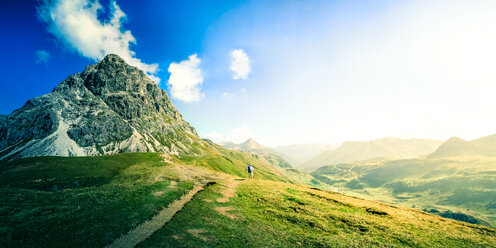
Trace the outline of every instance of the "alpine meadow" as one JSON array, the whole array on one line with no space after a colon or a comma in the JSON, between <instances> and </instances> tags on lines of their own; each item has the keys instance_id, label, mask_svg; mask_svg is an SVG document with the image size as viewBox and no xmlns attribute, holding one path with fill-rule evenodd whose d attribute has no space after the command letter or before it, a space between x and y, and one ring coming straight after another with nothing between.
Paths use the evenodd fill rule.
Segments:
<instances>
[{"instance_id":1,"label":"alpine meadow","mask_svg":"<svg viewBox=\"0 0 496 248\"><path fill-rule=\"evenodd\" d=\"M0 247L103 247L108 248L195 247L496 247L496 115L492 115L496 102L496 59L496 2L491 0L469 1L436 0L432 1L243 0L132 1L128 0L25 0L0 2L1 51L0 82Z\"/></svg>"}]
</instances>

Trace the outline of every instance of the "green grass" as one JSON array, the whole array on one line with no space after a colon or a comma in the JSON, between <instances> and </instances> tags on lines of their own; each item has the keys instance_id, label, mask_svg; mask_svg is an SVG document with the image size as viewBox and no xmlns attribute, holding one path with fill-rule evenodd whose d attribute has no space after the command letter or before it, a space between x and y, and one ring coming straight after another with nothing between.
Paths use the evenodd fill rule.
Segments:
<instances>
[{"instance_id":1,"label":"green grass","mask_svg":"<svg viewBox=\"0 0 496 248\"><path fill-rule=\"evenodd\" d=\"M180 182L173 188L169 188L170 180L164 177L156 178L160 171L167 167L158 154L134 153L110 156L70 158L50 157L23 159L0 165L0 247L102 247L109 243L139 224L151 218L163 208L192 188L194 183L188 181Z\"/></svg>"},{"instance_id":2,"label":"green grass","mask_svg":"<svg viewBox=\"0 0 496 248\"><path fill-rule=\"evenodd\" d=\"M210 153L200 156L183 156L175 160L176 163L182 163L190 165L204 167L216 171L240 177L247 177L247 167L249 163L254 166L257 178L262 179L277 181L291 182L287 174L284 169L272 165L261 155L253 153L229 150L223 148L219 148L221 153Z\"/></svg>"},{"instance_id":3,"label":"green grass","mask_svg":"<svg viewBox=\"0 0 496 248\"><path fill-rule=\"evenodd\" d=\"M32 180L45 180L55 178L94 177L111 178L123 173L127 169L136 164L165 165L164 163L160 162L161 158L158 154L150 153L128 153L122 154L105 156L85 157L41 157L21 159L1 164L0 169L0 186L4 186Z\"/></svg>"},{"instance_id":4,"label":"green grass","mask_svg":"<svg viewBox=\"0 0 496 248\"><path fill-rule=\"evenodd\" d=\"M493 247L496 243L496 234L494 229L453 221L415 210L390 206L333 193L329 193L289 184L259 180L247 180L239 185L236 196L226 203L219 203L214 200L221 196L222 185L215 185L202 192L190 202L170 222L148 239L139 245L140 248L153 247L403 247L407 246L420 247ZM237 218L231 219L215 211L215 207L233 207L232 212ZM192 230L203 230L199 237L192 234Z\"/></svg>"}]
</instances>

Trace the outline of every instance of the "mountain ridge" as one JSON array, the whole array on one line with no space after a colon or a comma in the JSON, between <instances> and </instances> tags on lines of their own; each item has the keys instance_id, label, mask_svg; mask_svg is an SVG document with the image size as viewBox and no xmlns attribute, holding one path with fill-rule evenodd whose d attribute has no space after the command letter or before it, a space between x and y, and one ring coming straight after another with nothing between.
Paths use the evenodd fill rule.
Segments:
<instances>
[{"instance_id":1,"label":"mountain ridge","mask_svg":"<svg viewBox=\"0 0 496 248\"><path fill-rule=\"evenodd\" d=\"M373 159L401 159L412 158L431 153L441 144L441 141L426 139L402 139L390 137L368 141L363 141L357 142L349 141L343 142L341 146L333 150L325 151L301 166L301 169L309 171L327 165L341 163L347 163Z\"/></svg>"},{"instance_id":2,"label":"mountain ridge","mask_svg":"<svg viewBox=\"0 0 496 248\"><path fill-rule=\"evenodd\" d=\"M475 155L486 156L496 156L496 134L485 136L474 140L468 141L457 137L453 137L442 143L439 148L428 156L428 158L441 158L461 156L471 156Z\"/></svg>"}]
</instances>

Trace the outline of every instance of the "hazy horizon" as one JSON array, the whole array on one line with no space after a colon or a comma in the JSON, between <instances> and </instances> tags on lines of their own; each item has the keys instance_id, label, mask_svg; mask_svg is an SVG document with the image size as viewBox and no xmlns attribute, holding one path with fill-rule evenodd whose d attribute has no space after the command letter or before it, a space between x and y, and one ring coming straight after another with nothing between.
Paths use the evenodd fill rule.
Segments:
<instances>
[{"instance_id":1,"label":"hazy horizon","mask_svg":"<svg viewBox=\"0 0 496 248\"><path fill-rule=\"evenodd\" d=\"M67 0L39 2L2 3L2 26L6 39L2 41L1 51L6 61L0 71L5 77L0 89L1 113L7 114L22 106L28 99L48 93L67 76L80 71L109 53L116 53L129 63L143 70L165 90L186 120L194 126L200 135L216 142L229 141L240 143L250 137L267 146L316 143L333 144L348 141L365 141L389 137L445 140L454 136L469 140L496 133L496 117L490 113L496 103L495 93L496 39L496 2L492 1L345 1L221 1L214 4L200 1L193 4L153 1L142 3L124 0L109 1ZM69 21L76 17L80 22Z\"/></svg>"}]
</instances>

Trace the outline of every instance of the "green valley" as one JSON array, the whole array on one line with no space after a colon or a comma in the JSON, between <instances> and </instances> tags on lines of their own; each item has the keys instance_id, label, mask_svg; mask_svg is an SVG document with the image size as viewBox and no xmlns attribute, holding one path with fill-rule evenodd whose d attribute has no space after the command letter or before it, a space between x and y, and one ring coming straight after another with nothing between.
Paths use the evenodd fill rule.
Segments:
<instances>
[{"instance_id":1,"label":"green valley","mask_svg":"<svg viewBox=\"0 0 496 248\"><path fill-rule=\"evenodd\" d=\"M496 157L488 156L477 156L467 156L440 158L425 158L402 160L362 162L349 164L340 164L321 167L313 172L312 175L323 182L331 185L341 192L361 197L425 210L443 216L494 227L496 223L496 166Z\"/></svg>"}]
</instances>

